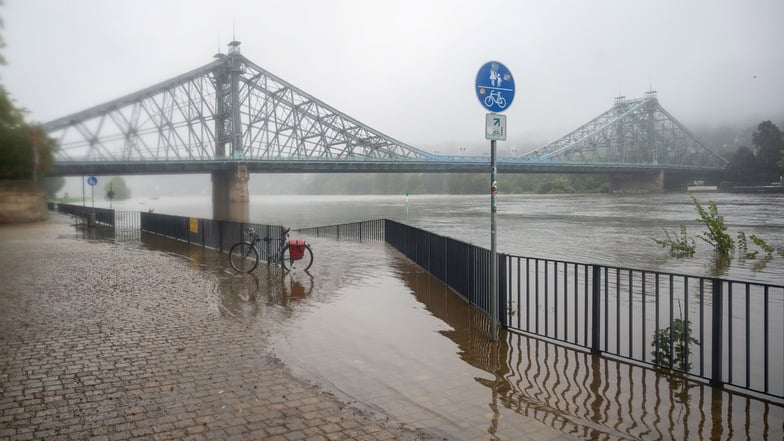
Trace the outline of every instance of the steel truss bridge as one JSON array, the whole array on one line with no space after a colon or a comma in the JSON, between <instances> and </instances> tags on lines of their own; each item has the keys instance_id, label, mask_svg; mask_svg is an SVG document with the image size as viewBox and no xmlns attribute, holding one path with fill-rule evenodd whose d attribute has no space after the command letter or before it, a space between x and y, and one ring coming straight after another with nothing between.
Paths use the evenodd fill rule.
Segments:
<instances>
[{"instance_id":1,"label":"steel truss bridge","mask_svg":"<svg viewBox=\"0 0 784 441\"><path fill-rule=\"evenodd\" d=\"M163 174L219 172L245 166L248 172L284 173L329 172L488 172L489 157L436 155L404 143L369 127L301 90L250 61L240 53L239 42L232 41L227 54L218 54L211 63L140 91L44 124L44 128L58 143L52 175L92 175ZM560 139L522 156L498 158L498 171L504 173L647 173L664 170L669 174L695 176L718 175L728 163L700 141L659 105L654 91L639 99L616 98L613 108Z\"/></svg>"}]
</instances>

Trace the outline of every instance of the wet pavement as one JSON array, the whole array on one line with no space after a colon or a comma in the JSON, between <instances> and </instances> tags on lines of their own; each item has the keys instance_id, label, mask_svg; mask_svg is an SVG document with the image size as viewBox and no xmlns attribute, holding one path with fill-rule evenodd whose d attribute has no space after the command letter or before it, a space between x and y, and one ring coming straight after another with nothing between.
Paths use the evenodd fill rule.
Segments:
<instances>
[{"instance_id":1,"label":"wet pavement","mask_svg":"<svg viewBox=\"0 0 784 441\"><path fill-rule=\"evenodd\" d=\"M270 332L265 321L240 320L222 306L217 277L189 259L127 245L77 239L68 220L55 215L48 223L0 227L0 439L84 439L107 440L140 439L192 439L339 440L433 439L428 433L404 426L386 416L350 406L320 388L296 378L269 351Z\"/></svg>"},{"instance_id":2,"label":"wet pavement","mask_svg":"<svg viewBox=\"0 0 784 441\"><path fill-rule=\"evenodd\" d=\"M383 243L342 242L310 237L316 259L310 273L283 274L274 266L262 265L250 275L238 275L226 268L225 255L161 237L123 232L82 232L62 222L0 228L0 423L0 438L127 439L451 439L460 440L783 439L784 407L693 382L677 381L653 371L503 331L498 345L488 342L485 318L414 264Z\"/></svg>"}]
</instances>

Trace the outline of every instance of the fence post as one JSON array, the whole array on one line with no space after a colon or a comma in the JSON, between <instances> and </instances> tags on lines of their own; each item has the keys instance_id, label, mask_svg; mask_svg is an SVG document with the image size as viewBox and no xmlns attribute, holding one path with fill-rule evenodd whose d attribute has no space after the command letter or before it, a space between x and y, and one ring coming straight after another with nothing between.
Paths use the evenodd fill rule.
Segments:
<instances>
[{"instance_id":1,"label":"fence post","mask_svg":"<svg viewBox=\"0 0 784 441\"><path fill-rule=\"evenodd\" d=\"M592 319L592 335L591 354L598 354L601 352L600 347L600 331L601 327L600 322L601 285L601 268L597 265L593 265L592 268Z\"/></svg>"},{"instance_id":2,"label":"fence post","mask_svg":"<svg viewBox=\"0 0 784 441\"><path fill-rule=\"evenodd\" d=\"M712 312L711 367L712 371L711 375L710 384L715 387L721 387L723 384L723 359L722 355L723 343L723 329L722 325L723 317L723 301L722 284L721 279L715 278L712 281Z\"/></svg>"},{"instance_id":3,"label":"fence post","mask_svg":"<svg viewBox=\"0 0 784 441\"><path fill-rule=\"evenodd\" d=\"M218 248L220 252L223 252L223 239L224 221L218 221Z\"/></svg>"},{"instance_id":4,"label":"fence post","mask_svg":"<svg viewBox=\"0 0 784 441\"><path fill-rule=\"evenodd\" d=\"M497 253L498 261L497 265L498 271L498 292L494 294L497 296L498 300L499 321L504 328L509 327L509 320L507 294L507 254Z\"/></svg>"}]
</instances>

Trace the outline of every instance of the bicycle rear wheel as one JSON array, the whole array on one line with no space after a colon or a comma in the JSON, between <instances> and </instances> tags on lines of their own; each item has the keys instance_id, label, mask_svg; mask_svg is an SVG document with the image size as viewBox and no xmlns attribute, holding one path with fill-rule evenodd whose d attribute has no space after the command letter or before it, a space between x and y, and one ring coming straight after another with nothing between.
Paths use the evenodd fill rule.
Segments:
<instances>
[{"instance_id":1,"label":"bicycle rear wheel","mask_svg":"<svg viewBox=\"0 0 784 441\"><path fill-rule=\"evenodd\" d=\"M289 272L306 271L310 268L313 262L313 255L309 245L304 245L304 249L301 258L295 259L291 257L291 252L290 245L287 245L281 252L281 263L284 269Z\"/></svg>"},{"instance_id":2,"label":"bicycle rear wheel","mask_svg":"<svg viewBox=\"0 0 784 441\"><path fill-rule=\"evenodd\" d=\"M229 252L229 260L232 267L238 272L251 273L256 267L259 260L259 254L255 247L250 242L239 242L232 246Z\"/></svg>"}]
</instances>

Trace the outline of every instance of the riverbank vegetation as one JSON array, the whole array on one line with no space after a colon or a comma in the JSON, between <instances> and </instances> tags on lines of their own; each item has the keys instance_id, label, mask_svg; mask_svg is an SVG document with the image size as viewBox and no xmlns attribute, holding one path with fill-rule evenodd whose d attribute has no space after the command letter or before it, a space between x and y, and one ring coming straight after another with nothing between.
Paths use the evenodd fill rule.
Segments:
<instances>
[{"instance_id":1,"label":"riverbank vegetation","mask_svg":"<svg viewBox=\"0 0 784 441\"><path fill-rule=\"evenodd\" d=\"M487 194L490 188L489 173L464 174L460 173L408 173L406 174L336 174L310 175L303 181L294 185L300 188L292 188L290 181L286 187L286 193L319 194ZM509 194L528 193L551 194L576 193L605 193L609 191L609 177L598 175L521 174L498 174L499 192Z\"/></svg>"},{"instance_id":2,"label":"riverbank vegetation","mask_svg":"<svg viewBox=\"0 0 784 441\"><path fill-rule=\"evenodd\" d=\"M721 189L730 189L735 185L750 185L769 184L773 182L780 182L781 177L784 173L784 135L777 125L767 120L760 123L752 135L752 147L742 145L733 153L725 170Z\"/></svg>"},{"instance_id":3,"label":"riverbank vegetation","mask_svg":"<svg viewBox=\"0 0 784 441\"><path fill-rule=\"evenodd\" d=\"M716 253L717 261L722 263L716 267L726 267L734 256L741 260L754 260L761 256L761 265L756 265L754 269L760 269L773 258L774 252L784 258L784 246L778 248L769 244L762 238L755 234L747 235L742 231L737 233L737 242L728 231L724 218L719 212L717 204L714 200L708 201L707 210L694 196L690 194L691 199L699 216L697 220L707 229L695 236L710 245ZM680 234L671 233L664 228L664 239L650 237L659 247L668 248L671 256L679 258L693 257L696 250L695 240L688 235L685 224L680 224ZM758 249L750 248L752 244Z\"/></svg>"}]
</instances>

